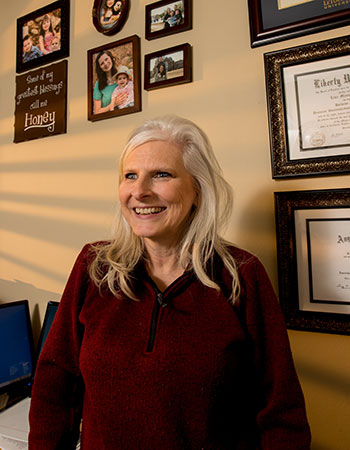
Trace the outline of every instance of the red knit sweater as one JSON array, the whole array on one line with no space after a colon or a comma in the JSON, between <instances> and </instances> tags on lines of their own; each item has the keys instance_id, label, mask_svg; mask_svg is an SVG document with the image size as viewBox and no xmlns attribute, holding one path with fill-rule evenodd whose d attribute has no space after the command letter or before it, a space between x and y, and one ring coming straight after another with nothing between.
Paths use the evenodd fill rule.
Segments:
<instances>
[{"instance_id":1,"label":"red knit sweater","mask_svg":"<svg viewBox=\"0 0 350 450\"><path fill-rule=\"evenodd\" d=\"M305 450L310 448L310 437L303 397L293 364L285 326L278 303L264 268L254 256L232 246L232 252L239 266L242 292L238 306L232 306L227 300L225 289L231 282L219 259L214 264L215 279L224 291L220 293L203 285L191 272L187 272L164 291L161 296L142 268L137 270L139 303L125 298L118 299L109 293L101 296L88 276L89 246L85 246L74 265L37 368L31 403L29 450L74 449L74 428L80 422L79 405L83 405L82 450L222 450L226 449Z\"/></svg>"}]
</instances>

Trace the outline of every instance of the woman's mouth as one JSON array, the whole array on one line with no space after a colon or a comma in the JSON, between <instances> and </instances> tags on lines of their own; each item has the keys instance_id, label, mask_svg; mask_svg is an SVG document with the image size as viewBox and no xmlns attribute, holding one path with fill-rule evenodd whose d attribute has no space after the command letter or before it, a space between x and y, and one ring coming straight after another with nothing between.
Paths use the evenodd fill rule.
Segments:
<instances>
[{"instance_id":1,"label":"woman's mouth","mask_svg":"<svg viewBox=\"0 0 350 450\"><path fill-rule=\"evenodd\" d=\"M135 211L137 215L144 215L157 214L165 210L167 208L163 207L153 207L139 208L138 207L134 208L134 212Z\"/></svg>"}]
</instances>

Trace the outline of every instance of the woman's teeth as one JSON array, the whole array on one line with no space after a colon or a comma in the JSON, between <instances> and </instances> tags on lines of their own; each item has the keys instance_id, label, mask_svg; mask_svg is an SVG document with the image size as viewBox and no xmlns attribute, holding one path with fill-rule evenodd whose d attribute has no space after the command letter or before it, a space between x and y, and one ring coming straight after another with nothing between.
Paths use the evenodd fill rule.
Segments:
<instances>
[{"instance_id":1,"label":"woman's teeth","mask_svg":"<svg viewBox=\"0 0 350 450\"><path fill-rule=\"evenodd\" d=\"M151 207L147 208L135 208L135 212L139 215L146 215L159 213L165 209L164 207Z\"/></svg>"}]
</instances>

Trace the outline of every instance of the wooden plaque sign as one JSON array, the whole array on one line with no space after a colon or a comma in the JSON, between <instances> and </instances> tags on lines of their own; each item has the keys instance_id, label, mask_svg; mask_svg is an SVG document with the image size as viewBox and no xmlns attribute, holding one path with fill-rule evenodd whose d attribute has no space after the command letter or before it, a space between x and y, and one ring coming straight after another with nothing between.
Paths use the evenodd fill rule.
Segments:
<instances>
[{"instance_id":1,"label":"wooden plaque sign","mask_svg":"<svg viewBox=\"0 0 350 450\"><path fill-rule=\"evenodd\" d=\"M60 134L66 133L67 99L67 61L65 60L58 63L25 73L16 77L16 91L15 126L14 143Z\"/></svg>"}]
</instances>

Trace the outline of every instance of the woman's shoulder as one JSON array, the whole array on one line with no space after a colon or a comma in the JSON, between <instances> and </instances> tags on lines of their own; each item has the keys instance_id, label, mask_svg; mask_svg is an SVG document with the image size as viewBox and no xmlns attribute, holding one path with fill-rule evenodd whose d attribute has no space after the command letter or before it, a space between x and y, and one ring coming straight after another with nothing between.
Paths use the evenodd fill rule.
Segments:
<instances>
[{"instance_id":1,"label":"woman's shoulder","mask_svg":"<svg viewBox=\"0 0 350 450\"><path fill-rule=\"evenodd\" d=\"M258 257L254 254L246 250L229 243L226 248L234 259L236 264L236 267L240 275L244 277L254 272L261 272L259 271L265 272L264 266Z\"/></svg>"},{"instance_id":2,"label":"woman's shoulder","mask_svg":"<svg viewBox=\"0 0 350 450\"><path fill-rule=\"evenodd\" d=\"M79 254L77 259L83 261L88 264L91 263L98 253L102 251L107 249L110 245L112 241L104 240L100 240L102 241L98 241L87 243L83 246Z\"/></svg>"}]
</instances>

